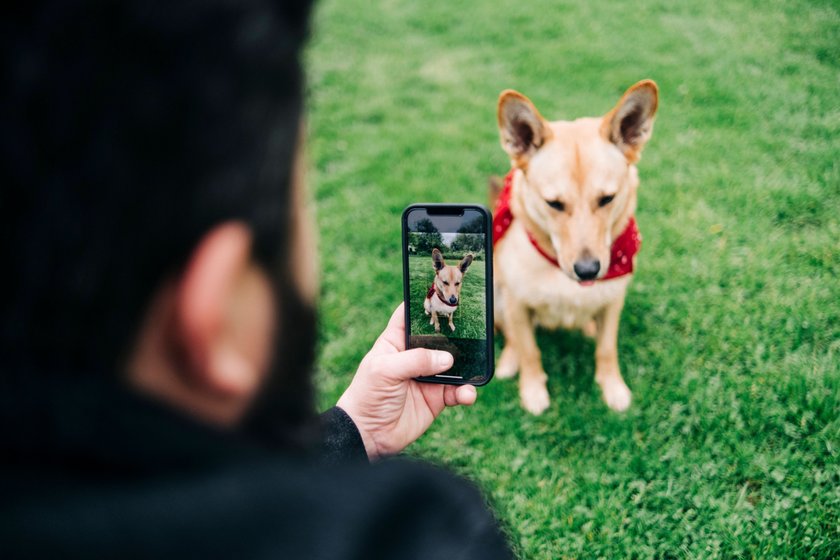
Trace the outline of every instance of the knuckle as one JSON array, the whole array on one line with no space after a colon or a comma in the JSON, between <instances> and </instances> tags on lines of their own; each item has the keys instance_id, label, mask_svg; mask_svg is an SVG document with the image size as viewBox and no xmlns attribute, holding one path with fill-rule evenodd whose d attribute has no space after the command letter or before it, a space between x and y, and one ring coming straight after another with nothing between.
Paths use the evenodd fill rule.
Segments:
<instances>
[{"instance_id":1,"label":"knuckle","mask_svg":"<svg viewBox=\"0 0 840 560\"><path fill-rule=\"evenodd\" d=\"M385 369L384 365L379 357L374 357L369 361L368 366L368 370L371 375L378 377L385 373Z\"/></svg>"}]
</instances>

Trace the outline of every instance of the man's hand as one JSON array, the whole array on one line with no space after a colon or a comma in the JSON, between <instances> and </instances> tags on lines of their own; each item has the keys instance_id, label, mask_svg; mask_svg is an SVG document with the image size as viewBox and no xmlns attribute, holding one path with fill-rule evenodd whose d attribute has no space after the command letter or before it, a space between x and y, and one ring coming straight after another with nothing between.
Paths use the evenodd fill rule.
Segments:
<instances>
[{"instance_id":1,"label":"man's hand","mask_svg":"<svg viewBox=\"0 0 840 560\"><path fill-rule=\"evenodd\" d=\"M393 314L388 325L361 363L350 385L337 403L352 419L360 431L369 459L397 453L421 436L446 406L473 405L477 395L475 387L471 385L451 385L420 383L412 378L440 373L452 367L453 359L450 353L420 348L405 351L405 325L403 304Z\"/></svg>"}]
</instances>

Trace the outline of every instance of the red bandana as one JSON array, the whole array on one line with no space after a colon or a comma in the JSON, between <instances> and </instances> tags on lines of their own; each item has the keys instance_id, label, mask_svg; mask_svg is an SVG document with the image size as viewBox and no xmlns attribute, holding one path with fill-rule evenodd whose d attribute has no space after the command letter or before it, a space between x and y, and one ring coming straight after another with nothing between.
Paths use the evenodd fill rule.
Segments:
<instances>
[{"instance_id":1,"label":"red bandana","mask_svg":"<svg viewBox=\"0 0 840 560\"><path fill-rule=\"evenodd\" d=\"M614 241L611 247L610 264L606 274L598 280L606 280L622 276L633 272L633 258L639 251L641 244L641 236L634 218L631 217L626 228ZM493 246L506 234L514 218L510 207L514 169L505 176L504 186L496 202L493 219ZM555 266L559 267L558 260L544 251L530 232L526 232L530 242L541 255Z\"/></svg>"},{"instance_id":2,"label":"red bandana","mask_svg":"<svg viewBox=\"0 0 840 560\"><path fill-rule=\"evenodd\" d=\"M450 307L457 307L457 302L456 304L452 304L447 301L443 298L439 292L437 292L434 283L433 283L427 292L427 298L431 298L435 294L441 302Z\"/></svg>"}]
</instances>

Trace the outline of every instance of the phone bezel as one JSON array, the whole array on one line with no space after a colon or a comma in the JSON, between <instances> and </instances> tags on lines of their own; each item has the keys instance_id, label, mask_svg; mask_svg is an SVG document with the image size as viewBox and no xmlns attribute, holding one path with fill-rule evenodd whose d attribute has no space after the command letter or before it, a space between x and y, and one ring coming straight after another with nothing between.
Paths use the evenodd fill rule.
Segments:
<instances>
[{"instance_id":1,"label":"phone bezel","mask_svg":"<svg viewBox=\"0 0 840 560\"><path fill-rule=\"evenodd\" d=\"M454 213L465 210L476 210L484 216L485 222L485 265L486 341L487 369L484 377L477 380L461 380L449 378L440 378L436 376L420 377L414 379L422 382L455 385L466 385L483 386L490 382L494 376L495 366L493 278L492 218L488 208L478 204L416 203L410 205L403 210L401 218L401 249L403 265L403 281L405 325L405 343L406 349L410 348L409 344L410 336L409 282L408 255L407 251L408 237L407 217L411 211L432 209L435 213L443 214Z\"/></svg>"}]
</instances>

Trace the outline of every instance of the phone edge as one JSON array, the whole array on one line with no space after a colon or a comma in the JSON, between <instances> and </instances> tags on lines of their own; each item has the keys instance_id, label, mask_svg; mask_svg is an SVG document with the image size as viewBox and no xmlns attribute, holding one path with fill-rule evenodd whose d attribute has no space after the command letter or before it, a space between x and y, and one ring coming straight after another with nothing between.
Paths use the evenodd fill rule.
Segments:
<instances>
[{"instance_id":1,"label":"phone edge","mask_svg":"<svg viewBox=\"0 0 840 560\"><path fill-rule=\"evenodd\" d=\"M403 291L405 338L405 348L409 349L410 327L408 259L406 253L408 229L407 224L407 216L410 210L440 207L459 207L467 209L476 209L483 213L485 220L485 268L486 338L488 361L485 378L477 382L469 381L457 381L438 378L434 376L414 378L419 382L452 385L464 385L468 384L478 387L487 385L495 375L495 336L493 268L492 215L489 209L483 205L474 203L413 203L403 209L401 216L401 254L403 273Z\"/></svg>"}]
</instances>

